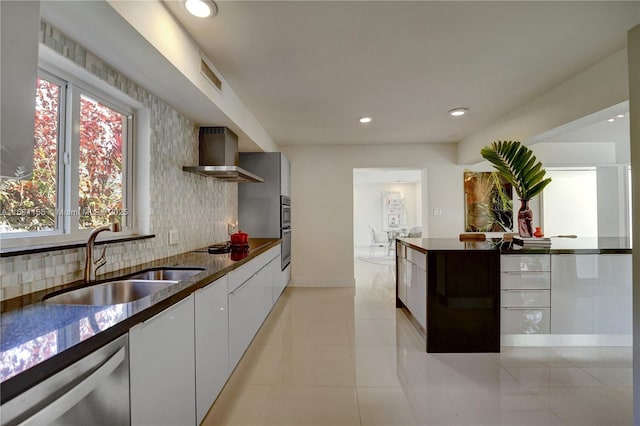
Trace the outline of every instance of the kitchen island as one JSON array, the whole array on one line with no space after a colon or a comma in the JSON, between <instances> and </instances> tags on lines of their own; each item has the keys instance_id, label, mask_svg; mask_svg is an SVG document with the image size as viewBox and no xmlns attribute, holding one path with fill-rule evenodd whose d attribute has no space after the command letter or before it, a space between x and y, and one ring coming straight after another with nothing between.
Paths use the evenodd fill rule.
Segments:
<instances>
[{"instance_id":1,"label":"kitchen island","mask_svg":"<svg viewBox=\"0 0 640 426\"><path fill-rule=\"evenodd\" d=\"M396 253L396 306L408 309L426 334L426 351L431 353L442 352L500 352L500 254L495 242L462 242L452 239L421 239L407 238L397 240Z\"/></svg>"},{"instance_id":2,"label":"kitchen island","mask_svg":"<svg viewBox=\"0 0 640 426\"><path fill-rule=\"evenodd\" d=\"M499 240L461 242L456 239L397 239L397 307L405 307L426 337L427 352L468 352L499 351L500 344L511 346L538 346L561 345L596 346L600 345L631 346L631 293L631 247L629 238L606 237L602 238L553 238L551 248L524 248ZM485 309L486 318L482 316L479 323L472 319L472 312L478 315L481 308ZM484 340L476 344L473 339L479 331ZM496 316L488 321L490 311ZM484 347L488 341L492 342L490 348ZM480 331L478 324L485 324Z\"/></svg>"}]
</instances>

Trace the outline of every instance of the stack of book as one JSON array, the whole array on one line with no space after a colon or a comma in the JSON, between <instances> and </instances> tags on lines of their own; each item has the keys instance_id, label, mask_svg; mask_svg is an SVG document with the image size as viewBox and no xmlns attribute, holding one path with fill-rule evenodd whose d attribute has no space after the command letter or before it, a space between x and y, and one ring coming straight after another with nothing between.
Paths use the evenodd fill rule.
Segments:
<instances>
[{"instance_id":1,"label":"stack of book","mask_svg":"<svg viewBox=\"0 0 640 426\"><path fill-rule=\"evenodd\" d=\"M523 238L519 236L513 236L513 243L520 246L524 248L551 248L551 238L539 238L535 237L531 238Z\"/></svg>"}]
</instances>

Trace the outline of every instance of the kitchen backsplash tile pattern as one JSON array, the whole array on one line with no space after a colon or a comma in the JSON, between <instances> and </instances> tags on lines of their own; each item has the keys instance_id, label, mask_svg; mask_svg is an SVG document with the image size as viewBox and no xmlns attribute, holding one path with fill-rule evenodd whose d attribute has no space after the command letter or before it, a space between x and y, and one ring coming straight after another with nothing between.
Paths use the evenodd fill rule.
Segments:
<instances>
[{"instance_id":1,"label":"kitchen backsplash tile pattern","mask_svg":"<svg viewBox=\"0 0 640 426\"><path fill-rule=\"evenodd\" d=\"M151 138L150 143L150 232L156 235L154 239L111 244L107 245L107 264L99 270L99 274L159 259L228 239L226 223L237 219L237 184L219 181L182 171L182 165L198 164L197 126L149 92L101 60L75 41L48 23L41 22L41 42L142 104L150 111ZM9 257L0 259L0 301L81 279L84 265L85 248ZM178 230L178 245L169 245L169 230Z\"/></svg>"}]
</instances>

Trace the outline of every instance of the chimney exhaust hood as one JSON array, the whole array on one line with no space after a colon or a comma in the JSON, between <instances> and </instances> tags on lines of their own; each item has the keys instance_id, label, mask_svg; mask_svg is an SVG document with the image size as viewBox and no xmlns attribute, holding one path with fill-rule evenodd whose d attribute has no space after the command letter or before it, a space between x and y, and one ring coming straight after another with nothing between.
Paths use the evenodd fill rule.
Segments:
<instances>
[{"instance_id":1,"label":"chimney exhaust hood","mask_svg":"<svg viewBox=\"0 0 640 426\"><path fill-rule=\"evenodd\" d=\"M183 166L183 170L189 172L198 174L230 182L263 182L262 178L253 174L250 172L239 167L238 142L238 136L226 127L201 127L199 130L199 166Z\"/></svg>"}]
</instances>

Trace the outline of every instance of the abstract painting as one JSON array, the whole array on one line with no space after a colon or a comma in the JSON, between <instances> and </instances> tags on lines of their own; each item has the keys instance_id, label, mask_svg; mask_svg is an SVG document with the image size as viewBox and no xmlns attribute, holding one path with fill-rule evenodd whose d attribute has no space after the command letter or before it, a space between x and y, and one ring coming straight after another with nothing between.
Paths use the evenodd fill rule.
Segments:
<instances>
[{"instance_id":1,"label":"abstract painting","mask_svg":"<svg viewBox=\"0 0 640 426\"><path fill-rule=\"evenodd\" d=\"M465 212L465 232L513 232L513 216L512 185L496 172L476 172L464 171Z\"/></svg>"}]
</instances>

